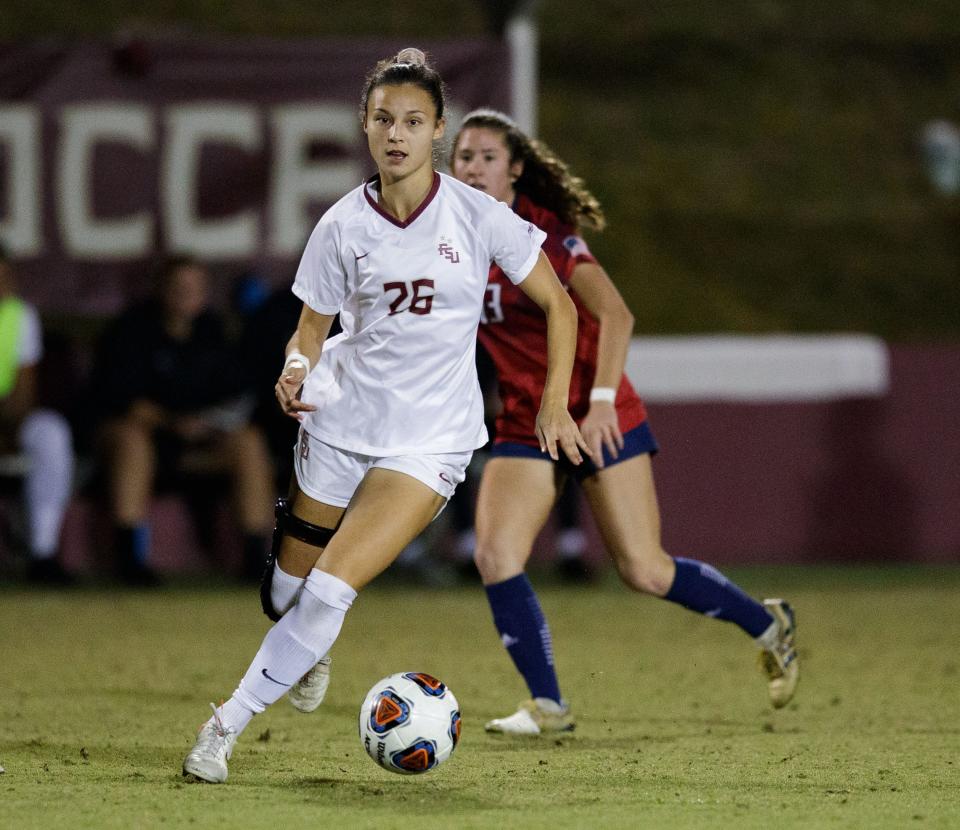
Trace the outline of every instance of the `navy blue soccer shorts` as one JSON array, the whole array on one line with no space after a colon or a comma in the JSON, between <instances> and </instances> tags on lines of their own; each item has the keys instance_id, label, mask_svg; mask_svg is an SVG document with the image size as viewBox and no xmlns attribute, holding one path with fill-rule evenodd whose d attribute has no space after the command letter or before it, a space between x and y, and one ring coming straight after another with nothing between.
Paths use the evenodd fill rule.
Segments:
<instances>
[{"instance_id":1,"label":"navy blue soccer shorts","mask_svg":"<svg viewBox=\"0 0 960 830\"><path fill-rule=\"evenodd\" d=\"M516 442L494 443L491 452L491 457L509 457L541 459L556 464L562 472L579 482L596 474L598 470L595 464L582 452L583 460L580 465L573 465L558 446L559 461L554 462L546 452L541 452L539 447ZM605 468L646 453L653 455L659 451L659 447L647 421L643 421L639 426L623 434L624 446L619 452L617 457L613 457L603 445L603 456Z\"/></svg>"}]
</instances>

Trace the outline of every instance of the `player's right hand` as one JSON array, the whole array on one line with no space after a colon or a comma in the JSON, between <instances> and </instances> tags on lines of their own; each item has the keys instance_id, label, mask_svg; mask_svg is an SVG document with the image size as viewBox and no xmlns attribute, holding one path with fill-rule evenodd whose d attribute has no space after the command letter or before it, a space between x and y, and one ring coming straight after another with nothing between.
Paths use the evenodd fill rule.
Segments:
<instances>
[{"instance_id":1,"label":"player's right hand","mask_svg":"<svg viewBox=\"0 0 960 830\"><path fill-rule=\"evenodd\" d=\"M299 397L306 375L306 369L301 363L293 362L284 369L275 386L275 394L282 410L285 414L301 422L304 413L317 410L315 406L302 402Z\"/></svg>"},{"instance_id":2,"label":"player's right hand","mask_svg":"<svg viewBox=\"0 0 960 830\"><path fill-rule=\"evenodd\" d=\"M592 450L584 440L575 422L564 405L551 405L544 401L537 416L535 432L540 444L541 452L548 453L553 460L559 460L558 446L575 466L583 462L582 453L592 458Z\"/></svg>"}]
</instances>

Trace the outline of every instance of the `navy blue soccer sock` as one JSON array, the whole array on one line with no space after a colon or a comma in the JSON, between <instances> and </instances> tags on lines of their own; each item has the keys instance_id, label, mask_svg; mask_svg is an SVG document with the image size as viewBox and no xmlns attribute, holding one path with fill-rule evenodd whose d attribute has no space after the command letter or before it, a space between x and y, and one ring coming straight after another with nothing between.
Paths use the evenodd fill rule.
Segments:
<instances>
[{"instance_id":1,"label":"navy blue soccer sock","mask_svg":"<svg viewBox=\"0 0 960 830\"><path fill-rule=\"evenodd\" d=\"M758 637L766 631L774 620L762 604L752 598L713 567L700 561L675 557L676 572L673 584L664 598L707 616L735 623L754 638Z\"/></svg>"},{"instance_id":2,"label":"navy blue soccer sock","mask_svg":"<svg viewBox=\"0 0 960 830\"><path fill-rule=\"evenodd\" d=\"M150 528L145 522L135 525L116 524L115 529L115 552L123 566L135 568L141 568L146 566L150 551Z\"/></svg>"},{"instance_id":3,"label":"navy blue soccer sock","mask_svg":"<svg viewBox=\"0 0 960 830\"><path fill-rule=\"evenodd\" d=\"M559 703L561 699L554 663L552 641L549 627L536 595L526 575L521 574L502 582L486 586L486 591L497 630L514 663L526 682L532 697L547 698Z\"/></svg>"}]
</instances>

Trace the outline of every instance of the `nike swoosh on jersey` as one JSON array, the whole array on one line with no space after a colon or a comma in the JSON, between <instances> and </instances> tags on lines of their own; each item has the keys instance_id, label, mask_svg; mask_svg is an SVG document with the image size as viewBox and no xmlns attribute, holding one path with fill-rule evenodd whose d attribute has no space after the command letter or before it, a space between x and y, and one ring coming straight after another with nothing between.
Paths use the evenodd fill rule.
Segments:
<instances>
[{"instance_id":1,"label":"nike swoosh on jersey","mask_svg":"<svg viewBox=\"0 0 960 830\"><path fill-rule=\"evenodd\" d=\"M358 261L364 258L369 255L370 252L368 252L364 254L359 256L355 256L355 260Z\"/></svg>"}]
</instances>

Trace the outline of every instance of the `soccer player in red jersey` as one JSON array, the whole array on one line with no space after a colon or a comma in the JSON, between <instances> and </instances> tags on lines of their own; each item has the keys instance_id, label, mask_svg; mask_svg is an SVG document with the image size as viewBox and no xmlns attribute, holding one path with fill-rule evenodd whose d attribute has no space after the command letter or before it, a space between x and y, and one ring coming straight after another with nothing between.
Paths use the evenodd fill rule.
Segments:
<instances>
[{"instance_id":1,"label":"soccer player in red jersey","mask_svg":"<svg viewBox=\"0 0 960 830\"><path fill-rule=\"evenodd\" d=\"M798 678L792 609L783 600L756 601L708 564L668 555L661 546L659 515L650 458L658 449L648 423L645 406L623 372L634 320L619 293L578 233L581 227L601 231L606 223L599 203L544 144L526 136L509 117L491 110L476 110L466 117L454 141L451 166L455 177L513 206L514 211L547 233L542 248L578 307L579 331L568 406L595 458L577 466L549 458L535 436L534 425L546 374L547 321L539 308L516 289L495 265L491 269L478 337L496 365L503 410L497 421L493 455L484 470L478 498L476 560L501 638L532 694L514 715L488 722L487 731L517 734L535 734L573 729L574 720L557 682L549 627L523 569L567 475L574 476L582 488L608 550L624 582L634 590L661 597L708 616L735 623L756 640L769 683L770 701L779 708L792 698Z\"/></svg>"}]
</instances>

